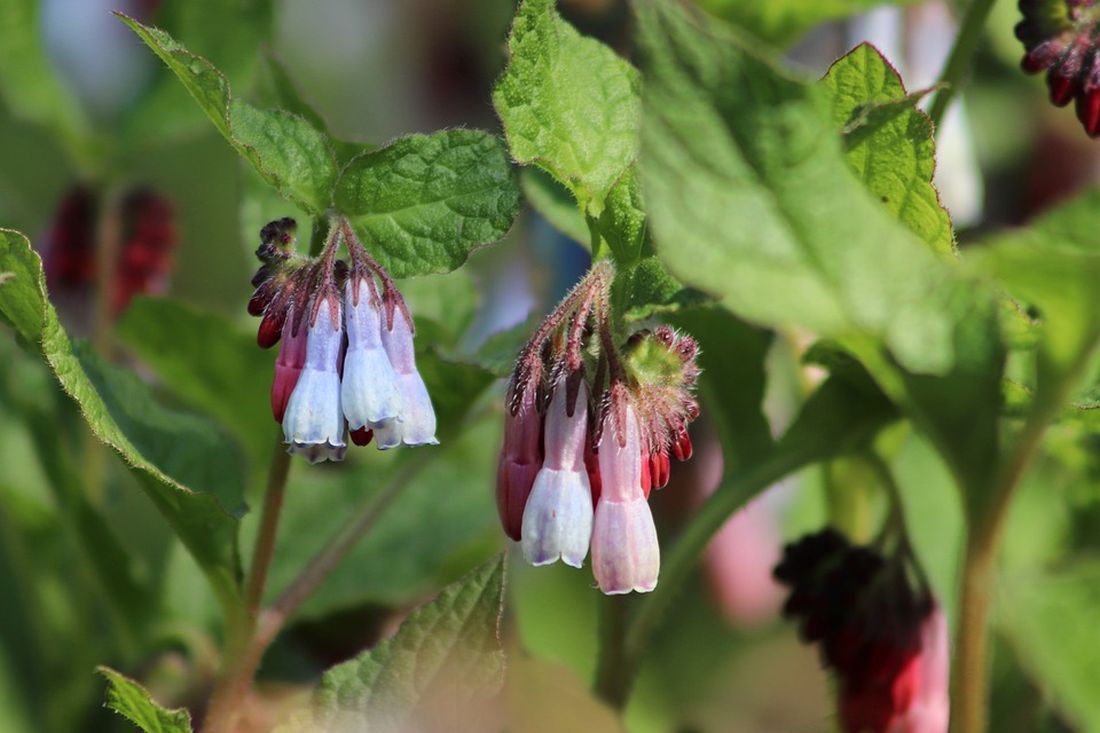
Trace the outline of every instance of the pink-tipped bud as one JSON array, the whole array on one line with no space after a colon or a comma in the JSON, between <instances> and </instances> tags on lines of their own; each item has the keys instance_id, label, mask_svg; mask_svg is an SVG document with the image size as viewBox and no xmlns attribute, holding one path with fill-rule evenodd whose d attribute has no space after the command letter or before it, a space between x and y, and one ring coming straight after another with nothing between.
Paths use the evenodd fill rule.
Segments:
<instances>
[{"instance_id":1,"label":"pink-tipped bud","mask_svg":"<svg viewBox=\"0 0 1100 733\"><path fill-rule=\"evenodd\" d=\"M684 428L678 437L673 443L672 447L673 453L679 461L687 461L692 457L693 451L693 445L686 428Z\"/></svg>"},{"instance_id":2,"label":"pink-tipped bud","mask_svg":"<svg viewBox=\"0 0 1100 733\"><path fill-rule=\"evenodd\" d=\"M286 318L285 312L281 311L271 311L266 314L262 320L257 333L257 343L260 347L265 349L274 346L279 341Z\"/></svg>"},{"instance_id":3,"label":"pink-tipped bud","mask_svg":"<svg viewBox=\"0 0 1100 733\"><path fill-rule=\"evenodd\" d=\"M633 406L628 402L622 406L613 405L604 428L598 452L602 489L595 513L591 548L593 571L601 591L607 594L652 591L657 582L660 562L659 544L653 518L642 488L642 455L638 422Z\"/></svg>"},{"instance_id":4,"label":"pink-tipped bud","mask_svg":"<svg viewBox=\"0 0 1100 733\"><path fill-rule=\"evenodd\" d=\"M282 423L288 401L297 383L306 359L307 326L305 322L301 323L297 334L294 333L295 317L291 315L285 319L282 336L282 342L276 362L271 394L272 410L276 422Z\"/></svg>"},{"instance_id":5,"label":"pink-tipped bud","mask_svg":"<svg viewBox=\"0 0 1100 733\"><path fill-rule=\"evenodd\" d=\"M921 624L921 650L915 661L915 691L909 708L896 719L889 729L889 733L945 733L948 729L950 709L949 698L949 633L945 616L937 605Z\"/></svg>"},{"instance_id":6,"label":"pink-tipped bud","mask_svg":"<svg viewBox=\"0 0 1100 733\"><path fill-rule=\"evenodd\" d=\"M521 537L524 556L532 565L546 565L561 559L565 564L580 568L587 554L592 531L593 511L590 486L584 460L585 447L587 440L587 390L584 384L580 384L573 411L569 415L568 392L564 379L555 386L545 423L543 464L537 474L523 513Z\"/></svg>"},{"instance_id":7,"label":"pink-tipped bud","mask_svg":"<svg viewBox=\"0 0 1100 733\"><path fill-rule=\"evenodd\" d=\"M498 512L506 534L514 540L519 541L522 535L522 524L525 506L542 463L541 446L542 417L537 410L535 401L536 391L532 383L522 388L514 415L511 409L506 409L503 445L498 466L496 496Z\"/></svg>"}]
</instances>

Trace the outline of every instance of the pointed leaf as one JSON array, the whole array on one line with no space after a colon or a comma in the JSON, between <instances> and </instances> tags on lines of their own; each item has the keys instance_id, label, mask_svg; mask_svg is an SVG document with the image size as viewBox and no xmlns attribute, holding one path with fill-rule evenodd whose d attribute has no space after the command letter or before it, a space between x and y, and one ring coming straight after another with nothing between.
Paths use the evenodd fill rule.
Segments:
<instances>
[{"instance_id":1,"label":"pointed leaf","mask_svg":"<svg viewBox=\"0 0 1100 733\"><path fill-rule=\"evenodd\" d=\"M46 295L41 261L24 235L10 230L0 230L0 268L14 272L14 279L0 290L0 310L15 326L24 341L35 346L55 374L66 394L76 402L94 435L114 449L133 468L143 488L197 560L223 603L233 604L238 595L237 516L242 509L243 481L240 458L220 431L202 419L159 406L148 387L131 374L103 362L89 348L73 347Z\"/></svg>"},{"instance_id":2,"label":"pointed leaf","mask_svg":"<svg viewBox=\"0 0 1100 733\"><path fill-rule=\"evenodd\" d=\"M833 124L844 132L845 153L849 165L863 183L897 218L938 253L951 256L955 250L954 236L950 219L932 182L935 165L935 146L931 119L915 106L918 98L908 95L898 73L873 45L863 43L833 64L821 83L831 96Z\"/></svg>"},{"instance_id":3,"label":"pointed leaf","mask_svg":"<svg viewBox=\"0 0 1100 733\"><path fill-rule=\"evenodd\" d=\"M647 206L658 255L680 281L717 296L739 316L764 325L800 325L827 335L861 333L883 340L898 360L916 372L942 372L952 365L951 317L944 303L954 285L951 270L868 194L850 171L829 117L829 106L817 89L793 80L716 29L704 28L677 3L640 2L640 33L646 77L641 168Z\"/></svg>"},{"instance_id":4,"label":"pointed leaf","mask_svg":"<svg viewBox=\"0 0 1100 733\"><path fill-rule=\"evenodd\" d=\"M504 562L500 555L443 590L436 599L409 615L394 638L382 642L370 651L325 673L314 701L314 725L323 730L347 730L368 728L373 731L396 731L420 729L416 721L442 723L451 715L467 721L478 713L485 702L497 694L503 682L504 660L499 637L504 584Z\"/></svg>"},{"instance_id":5,"label":"pointed leaf","mask_svg":"<svg viewBox=\"0 0 1100 733\"><path fill-rule=\"evenodd\" d=\"M140 684L107 667L100 667L96 670L107 679L108 685L106 706L125 718L146 733L192 733L190 714L184 709L168 710L157 704Z\"/></svg>"},{"instance_id":6,"label":"pointed leaf","mask_svg":"<svg viewBox=\"0 0 1100 733\"><path fill-rule=\"evenodd\" d=\"M556 13L554 0L525 0L517 12L509 41L509 64L493 91L493 103L501 119L512 155L522 164L538 164L570 189L588 215L599 216L608 193L637 155L639 112L639 76L632 66L599 41L582 36Z\"/></svg>"},{"instance_id":7,"label":"pointed leaf","mask_svg":"<svg viewBox=\"0 0 1100 733\"><path fill-rule=\"evenodd\" d=\"M281 110L261 110L233 97L228 79L206 59L189 51L162 30L146 26L119 13L120 18L166 63L225 138L272 185L291 201L314 214L323 213L329 206L337 174L335 157L324 135L303 118Z\"/></svg>"}]
</instances>

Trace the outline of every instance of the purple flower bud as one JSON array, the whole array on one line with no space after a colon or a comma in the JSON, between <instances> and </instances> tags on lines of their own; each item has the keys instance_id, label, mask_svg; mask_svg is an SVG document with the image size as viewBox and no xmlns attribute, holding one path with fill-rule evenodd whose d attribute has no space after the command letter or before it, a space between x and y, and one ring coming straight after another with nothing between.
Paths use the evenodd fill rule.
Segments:
<instances>
[{"instance_id":1,"label":"purple flower bud","mask_svg":"<svg viewBox=\"0 0 1100 733\"><path fill-rule=\"evenodd\" d=\"M522 527L522 546L525 558L533 565L551 564L559 559L569 565L580 568L587 553L592 531L593 512L591 490L584 461L587 426L587 389L582 381L577 395L573 415L568 414L568 400L565 380L560 380L556 386L546 418L544 443L545 455L542 466L537 475L523 514Z\"/></svg>"},{"instance_id":2,"label":"purple flower bud","mask_svg":"<svg viewBox=\"0 0 1100 733\"><path fill-rule=\"evenodd\" d=\"M323 298L312 323L307 322L308 328L305 364L288 402L283 421L284 437L290 453L305 456L311 463L326 460L342 460L346 450L345 423L340 404L340 379L338 368L343 336L339 301Z\"/></svg>"},{"instance_id":3,"label":"purple flower bud","mask_svg":"<svg viewBox=\"0 0 1100 733\"><path fill-rule=\"evenodd\" d=\"M607 418L598 452L602 489L595 513L591 546L593 571L601 591L607 594L621 594L633 591L648 592L656 587L660 562L660 552L653 518L642 488L641 446L638 422L633 406L628 403L617 411L614 405Z\"/></svg>"},{"instance_id":4,"label":"purple flower bud","mask_svg":"<svg viewBox=\"0 0 1100 733\"><path fill-rule=\"evenodd\" d=\"M288 402L306 362L307 329L304 323L299 325L298 334L293 334L296 317L291 313L284 322L280 349L276 362L271 395L273 414L277 422L282 423Z\"/></svg>"},{"instance_id":5,"label":"purple flower bud","mask_svg":"<svg viewBox=\"0 0 1100 733\"><path fill-rule=\"evenodd\" d=\"M542 420L536 408L535 401L536 389L531 385L526 385L519 396L519 405L514 416L510 410L506 410L503 443L498 465L496 495L497 506L502 525L507 535L518 542L521 538L522 520L526 504L542 462L541 449L541 436Z\"/></svg>"},{"instance_id":6,"label":"purple flower bud","mask_svg":"<svg viewBox=\"0 0 1100 733\"><path fill-rule=\"evenodd\" d=\"M372 302L370 287L365 279L360 279L357 303L353 283L349 281L346 286L345 306L348 346L344 361L341 389L343 411L352 430L367 427L373 429L387 421L392 421L399 415L401 403L396 374L383 348L381 338L381 315L377 302Z\"/></svg>"},{"instance_id":7,"label":"purple flower bud","mask_svg":"<svg viewBox=\"0 0 1100 733\"><path fill-rule=\"evenodd\" d=\"M399 310L394 313L392 327L382 329L382 344L397 377L397 383L402 403L396 426L392 431L382 426L375 429L375 439L379 441L379 448L386 447L383 438L394 445L399 441L407 445L437 445L438 441L435 436L436 418L426 386L416 367L411 326L406 315Z\"/></svg>"}]
</instances>

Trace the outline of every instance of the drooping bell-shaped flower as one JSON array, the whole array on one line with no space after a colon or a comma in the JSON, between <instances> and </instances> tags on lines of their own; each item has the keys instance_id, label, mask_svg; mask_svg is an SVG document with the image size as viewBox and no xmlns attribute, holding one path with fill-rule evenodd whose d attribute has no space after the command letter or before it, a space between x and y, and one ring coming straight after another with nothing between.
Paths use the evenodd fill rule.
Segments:
<instances>
[{"instance_id":1,"label":"drooping bell-shaped flower","mask_svg":"<svg viewBox=\"0 0 1100 733\"><path fill-rule=\"evenodd\" d=\"M591 489L585 465L585 446L587 438L587 388L580 382L571 414L566 379L561 379L555 387L545 421L544 444L544 457L523 513L521 542L525 558L533 565L546 565L561 559L565 564L580 568L587 553L592 531L593 513Z\"/></svg>"},{"instance_id":2,"label":"drooping bell-shaped flower","mask_svg":"<svg viewBox=\"0 0 1100 733\"><path fill-rule=\"evenodd\" d=\"M297 332L295 333L296 318L291 314L284 322L280 349L275 365L274 379L272 385L271 398L273 414L276 422L282 423L288 402L306 362L307 326L304 322L299 322Z\"/></svg>"},{"instance_id":3,"label":"drooping bell-shaped flower","mask_svg":"<svg viewBox=\"0 0 1100 733\"><path fill-rule=\"evenodd\" d=\"M496 499L499 517L506 534L515 541L520 541L525 507L542 463L542 417L537 410L535 381L530 381L522 386L513 385L508 394L512 399L506 409L503 442L497 473ZM511 390L519 390L515 395Z\"/></svg>"},{"instance_id":4,"label":"drooping bell-shaped flower","mask_svg":"<svg viewBox=\"0 0 1100 733\"><path fill-rule=\"evenodd\" d=\"M598 451L602 488L595 512L591 545L593 572L601 591L607 594L651 591L656 586L660 562L658 539L651 511L642 488L642 453L639 426L635 411L628 398L620 399L613 393L610 413L607 417Z\"/></svg>"},{"instance_id":5,"label":"drooping bell-shaped flower","mask_svg":"<svg viewBox=\"0 0 1100 733\"><path fill-rule=\"evenodd\" d=\"M344 360L341 390L342 407L351 431L366 428L372 430L384 423L396 420L401 410L401 397L398 390L398 379L382 344L382 315L379 302L373 297L373 289L366 279L359 279L358 286L350 280L345 287L345 306L347 337L347 350Z\"/></svg>"},{"instance_id":6,"label":"drooping bell-shaped flower","mask_svg":"<svg viewBox=\"0 0 1100 733\"><path fill-rule=\"evenodd\" d=\"M343 337L340 303L336 298L322 296L314 311L306 313L303 328L308 327L305 365L290 396L283 419L284 439L290 453L304 456L313 463L325 460L342 460L346 450L345 423L341 407L341 389L338 369Z\"/></svg>"},{"instance_id":7,"label":"drooping bell-shaped flower","mask_svg":"<svg viewBox=\"0 0 1100 733\"><path fill-rule=\"evenodd\" d=\"M397 420L385 422L374 429L374 436L380 448L392 447L401 443L412 446L421 445L437 445L436 430L436 416L424 381L416 367L413 337L410 319L400 308L393 313L388 329L386 322L382 324L382 345L397 377L397 385L401 400L401 410Z\"/></svg>"}]
</instances>

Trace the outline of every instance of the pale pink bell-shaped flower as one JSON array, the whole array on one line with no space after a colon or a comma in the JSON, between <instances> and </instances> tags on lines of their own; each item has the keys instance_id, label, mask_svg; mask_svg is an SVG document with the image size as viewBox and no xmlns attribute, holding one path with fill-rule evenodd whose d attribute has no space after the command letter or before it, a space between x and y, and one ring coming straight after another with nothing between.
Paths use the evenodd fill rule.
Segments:
<instances>
[{"instance_id":1,"label":"pale pink bell-shaped flower","mask_svg":"<svg viewBox=\"0 0 1100 733\"><path fill-rule=\"evenodd\" d=\"M499 517L506 534L513 540L520 541L525 506L542 463L541 441L542 419L535 405L536 390L532 382L521 388L515 414L506 409L503 442L497 472L496 499Z\"/></svg>"},{"instance_id":2,"label":"pale pink bell-shaped flower","mask_svg":"<svg viewBox=\"0 0 1100 733\"><path fill-rule=\"evenodd\" d=\"M937 605L924 620L921 629L921 649L917 662L919 666L916 688L910 707L896 719L889 729L889 733L947 733L950 715L949 694L949 633L946 619L941 609Z\"/></svg>"},{"instance_id":3,"label":"pale pink bell-shaped flower","mask_svg":"<svg viewBox=\"0 0 1100 733\"><path fill-rule=\"evenodd\" d=\"M378 302L372 302L372 290L365 279L360 279L357 300L354 285L349 280L345 289L345 308L347 336L348 340L341 383L341 397L343 412L352 430L366 427L373 430L398 417L401 407L401 397L398 390L397 377L382 344L382 316Z\"/></svg>"},{"instance_id":4,"label":"pale pink bell-shaped flower","mask_svg":"<svg viewBox=\"0 0 1100 733\"><path fill-rule=\"evenodd\" d=\"M593 571L601 591L607 594L621 594L633 591L648 592L656 587L660 562L658 539L652 515L641 484L642 460L639 425L633 407L628 402L622 410L621 427L614 413L608 416L598 450L598 455L602 487L595 513L591 546Z\"/></svg>"},{"instance_id":5,"label":"pale pink bell-shaped flower","mask_svg":"<svg viewBox=\"0 0 1100 733\"><path fill-rule=\"evenodd\" d=\"M339 301L323 298L319 304L315 318L311 324L307 318L302 328L308 327L305 364L289 399L283 421L284 439L290 453L304 456L313 463L325 460L342 460L346 449L344 417L341 408L341 389L338 368L343 336Z\"/></svg>"},{"instance_id":6,"label":"pale pink bell-shaped flower","mask_svg":"<svg viewBox=\"0 0 1100 733\"><path fill-rule=\"evenodd\" d=\"M289 312L283 326L280 350L276 360L271 395L273 414L277 422L282 423L288 402L298 380L306 361L307 324L303 322L299 324L298 333L294 335L294 324L296 319L293 312Z\"/></svg>"},{"instance_id":7,"label":"pale pink bell-shaped flower","mask_svg":"<svg viewBox=\"0 0 1100 733\"><path fill-rule=\"evenodd\" d=\"M425 384L416 367L411 324L404 314L399 310L393 314L392 328L387 329L383 323L382 334L382 344L397 377L397 385L401 400L401 411L396 421L385 421L373 430L379 448L394 447L402 442L406 445L437 445L436 432L436 416Z\"/></svg>"},{"instance_id":8,"label":"pale pink bell-shaped flower","mask_svg":"<svg viewBox=\"0 0 1100 733\"><path fill-rule=\"evenodd\" d=\"M572 416L568 414L568 391L565 380L560 380L555 387L545 422L544 457L526 504L522 520L522 547L525 558L533 565L546 565L561 559L565 564L580 568L588 551L593 521L592 495L584 461L587 432L587 389L581 381Z\"/></svg>"}]
</instances>

